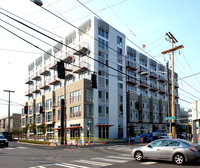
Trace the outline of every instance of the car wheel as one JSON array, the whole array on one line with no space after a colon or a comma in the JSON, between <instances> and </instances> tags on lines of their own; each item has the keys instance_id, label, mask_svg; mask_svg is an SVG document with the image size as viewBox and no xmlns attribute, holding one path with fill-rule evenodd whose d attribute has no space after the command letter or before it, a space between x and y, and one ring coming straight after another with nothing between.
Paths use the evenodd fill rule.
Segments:
<instances>
[{"instance_id":1,"label":"car wheel","mask_svg":"<svg viewBox=\"0 0 200 168\"><path fill-rule=\"evenodd\" d=\"M143 159L143 155L141 151L136 151L134 155L134 158L138 161L142 161Z\"/></svg>"},{"instance_id":2,"label":"car wheel","mask_svg":"<svg viewBox=\"0 0 200 168\"><path fill-rule=\"evenodd\" d=\"M173 159L174 163L177 163L175 164L180 165L184 163L185 161L184 155L180 153L178 153L174 155Z\"/></svg>"}]
</instances>

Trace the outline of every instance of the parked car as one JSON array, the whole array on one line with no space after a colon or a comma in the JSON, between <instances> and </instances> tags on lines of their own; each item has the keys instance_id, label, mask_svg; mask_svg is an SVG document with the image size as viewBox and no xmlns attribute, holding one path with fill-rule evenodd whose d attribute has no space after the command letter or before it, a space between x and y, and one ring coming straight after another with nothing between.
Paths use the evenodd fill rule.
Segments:
<instances>
[{"instance_id":1,"label":"parked car","mask_svg":"<svg viewBox=\"0 0 200 168\"><path fill-rule=\"evenodd\" d=\"M144 159L157 160L163 160L172 161L177 164L180 165L186 162L192 161L198 159L200 156L200 148L189 141L181 139L160 139L152 142L147 145L138 147L133 149L131 153L132 157L133 157L138 161L140 161Z\"/></svg>"},{"instance_id":2,"label":"parked car","mask_svg":"<svg viewBox=\"0 0 200 168\"><path fill-rule=\"evenodd\" d=\"M8 140L3 136L5 135L0 135L0 147L8 147Z\"/></svg>"}]
</instances>

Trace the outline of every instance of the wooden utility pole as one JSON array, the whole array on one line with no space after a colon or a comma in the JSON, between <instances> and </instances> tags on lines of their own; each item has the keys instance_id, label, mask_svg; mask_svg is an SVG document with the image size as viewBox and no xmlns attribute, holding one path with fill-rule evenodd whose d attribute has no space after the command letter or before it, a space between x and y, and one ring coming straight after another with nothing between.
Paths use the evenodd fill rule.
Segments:
<instances>
[{"instance_id":1,"label":"wooden utility pole","mask_svg":"<svg viewBox=\"0 0 200 168\"><path fill-rule=\"evenodd\" d=\"M176 117L175 104L175 92L174 77L174 51L178 50L179 49L183 48L183 45L182 45L175 47L174 48L174 43L178 43L178 42L173 35L169 32L170 33L166 33L166 34L169 38L171 40L171 44L172 48L168 50L161 52L163 54L172 53L172 117ZM174 135L176 135L175 124L175 119L172 119L172 136L173 138L177 137Z\"/></svg>"},{"instance_id":2,"label":"wooden utility pole","mask_svg":"<svg viewBox=\"0 0 200 168\"><path fill-rule=\"evenodd\" d=\"M13 94L15 91L8 90L4 90L4 92L8 92L9 94L8 107L8 132L10 132L10 95L11 91Z\"/></svg>"}]
</instances>

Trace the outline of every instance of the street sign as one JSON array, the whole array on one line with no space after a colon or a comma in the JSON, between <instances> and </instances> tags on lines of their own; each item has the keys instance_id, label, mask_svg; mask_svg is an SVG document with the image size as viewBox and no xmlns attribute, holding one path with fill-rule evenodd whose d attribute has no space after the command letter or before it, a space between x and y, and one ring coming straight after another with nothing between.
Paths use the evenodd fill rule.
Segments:
<instances>
[{"instance_id":1,"label":"street sign","mask_svg":"<svg viewBox=\"0 0 200 168\"><path fill-rule=\"evenodd\" d=\"M166 117L165 120L171 120L177 118L174 116L172 117Z\"/></svg>"}]
</instances>

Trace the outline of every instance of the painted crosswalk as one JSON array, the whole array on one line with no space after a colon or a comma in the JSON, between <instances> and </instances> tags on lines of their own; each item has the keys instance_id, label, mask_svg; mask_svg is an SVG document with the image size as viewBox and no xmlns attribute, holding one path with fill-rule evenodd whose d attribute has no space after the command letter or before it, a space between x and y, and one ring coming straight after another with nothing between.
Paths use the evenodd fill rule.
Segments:
<instances>
[{"instance_id":1,"label":"painted crosswalk","mask_svg":"<svg viewBox=\"0 0 200 168\"><path fill-rule=\"evenodd\" d=\"M120 155L116 156L108 155L110 156L100 157L96 157L90 158L87 160L82 159L78 160L74 160L67 163L62 162L60 163L55 163L46 165L31 167L28 168L43 168L60 167L77 168L82 168L99 167L110 166L116 164L128 162L133 158L128 157L124 155Z\"/></svg>"}]
</instances>

